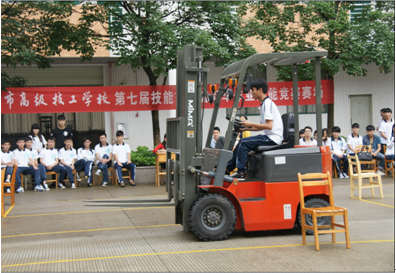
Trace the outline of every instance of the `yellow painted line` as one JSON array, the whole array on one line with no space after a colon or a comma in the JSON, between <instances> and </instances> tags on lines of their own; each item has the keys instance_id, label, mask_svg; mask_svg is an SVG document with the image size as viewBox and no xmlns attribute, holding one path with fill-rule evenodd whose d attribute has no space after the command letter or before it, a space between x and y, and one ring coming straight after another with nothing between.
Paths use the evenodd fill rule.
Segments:
<instances>
[{"instance_id":1,"label":"yellow painted line","mask_svg":"<svg viewBox=\"0 0 396 273\"><path fill-rule=\"evenodd\" d=\"M7 216L10 217L16 218L21 217L30 217L43 216L56 215L75 214L83 213L100 212L116 211L131 210L151 209L157 208L175 208L173 207L140 207L138 208L130 208L118 209L100 210L83 211L69 212L56 213L40 214L23 215Z\"/></svg>"},{"instance_id":2,"label":"yellow painted line","mask_svg":"<svg viewBox=\"0 0 396 273\"><path fill-rule=\"evenodd\" d=\"M183 254L198 253L213 252L226 251L241 250L262 249L279 248L304 246L301 244L294 244L290 245L265 246L250 247L228 248L217 249L199 250L173 252L151 253L147 253L126 255L118 256L98 257L92 258L74 259L66 260L48 261L42 262L26 263L6 265L0 266L3 268L10 267L14 267L28 265L49 264L54 263L75 262L82 261L103 260L108 259L112 259L132 257L152 256L159 255L166 255ZM375 240L371 241L353 241L349 243L375 243L390 242L394 242L394 240ZM338 242L335 244L345 244L345 242ZM321 243L320 245L331 244L333 243ZM311 246L315 244L306 244Z\"/></svg>"},{"instance_id":3,"label":"yellow painted line","mask_svg":"<svg viewBox=\"0 0 396 273\"><path fill-rule=\"evenodd\" d=\"M396 207L392 206L384 204L371 201L362 199L359 199L355 197L352 197L352 198L357 200L371 203L387 207L394 208Z\"/></svg>"},{"instance_id":4,"label":"yellow painted line","mask_svg":"<svg viewBox=\"0 0 396 273\"><path fill-rule=\"evenodd\" d=\"M8 213L11 211L15 204L11 206L5 213L4 217L7 217Z\"/></svg>"},{"instance_id":5,"label":"yellow painted line","mask_svg":"<svg viewBox=\"0 0 396 273\"><path fill-rule=\"evenodd\" d=\"M1 238L12 238L16 237L33 236L42 235L61 234L70 233L87 232L100 231L109 230L113 230L132 229L146 228L157 227L162 227L177 226L180 224L166 224L162 225L158 225L140 226L126 227L106 228L95 229L83 230L63 231L55 232L39 233L27 234L11 235L1 236Z\"/></svg>"},{"instance_id":6,"label":"yellow painted line","mask_svg":"<svg viewBox=\"0 0 396 273\"><path fill-rule=\"evenodd\" d=\"M344 185L342 186L333 186L333 188L340 187L346 187L350 188L350 185ZM383 186L392 185L394 186L394 184L386 184L382 183Z\"/></svg>"}]
</instances>

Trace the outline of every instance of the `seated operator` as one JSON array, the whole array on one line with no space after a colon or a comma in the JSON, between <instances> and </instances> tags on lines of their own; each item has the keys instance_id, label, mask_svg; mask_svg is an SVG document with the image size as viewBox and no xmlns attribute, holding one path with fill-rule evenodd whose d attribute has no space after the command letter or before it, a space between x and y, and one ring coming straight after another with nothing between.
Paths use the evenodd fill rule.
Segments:
<instances>
[{"instance_id":1,"label":"seated operator","mask_svg":"<svg viewBox=\"0 0 396 273\"><path fill-rule=\"evenodd\" d=\"M251 84L252 96L261 103L260 108L260 124L253 123L247 120L239 123L245 126L240 131L250 130L248 131L259 131L263 130L264 134L244 138L240 140L233 153L233 158L227 163L227 171L231 172L236 166L239 170L230 177L237 178L245 178L245 165L248 153L257 146L262 145L269 145L269 146L282 144L283 138L283 123L278 109L274 102L270 98L266 96L268 89L268 83L263 79L254 79Z\"/></svg>"}]
</instances>

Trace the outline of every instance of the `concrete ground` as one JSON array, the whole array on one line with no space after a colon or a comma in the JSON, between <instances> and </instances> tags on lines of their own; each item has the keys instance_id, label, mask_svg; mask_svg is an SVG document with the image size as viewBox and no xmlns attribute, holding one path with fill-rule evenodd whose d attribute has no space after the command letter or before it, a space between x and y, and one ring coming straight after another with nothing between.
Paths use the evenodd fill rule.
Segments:
<instances>
[{"instance_id":1,"label":"concrete ground","mask_svg":"<svg viewBox=\"0 0 396 273\"><path fill-rule=\"evenodd\" d=\"M174 207L160 208L134 208L90 207L84 206L83 200L91 199L131 198L164 198L165 186L157 187L153 183L139 184L135 187L127 186L123 188L112 186L87 188L83 182L83 187L75 189L53 189L49 192L33 192L30 185L28 192L16 195L16 204L11 209L9 196L5 199L7 215L1 222L1 272L198 272L266 272L285 271L300 272L391 271L395 271L394 226L394 178L383 178L384 199L379 198L379 192L376 188L376 197L368 197L372 194L369 189L363 190L363 200L350 198L349 179L334 179L334 193L336 205L348 208L351 242L351 249L346 249L344 234L337 234L337 244L331 244L331 235L320 235L320 251L315 251L313 236L308 236L307 241L308 245L303 246L300 229L276 231L250 232L235 231L228 239L218 242L201 242L191 233L184 233L181 226L174 224Z\"/></svg>"}]
</instances>

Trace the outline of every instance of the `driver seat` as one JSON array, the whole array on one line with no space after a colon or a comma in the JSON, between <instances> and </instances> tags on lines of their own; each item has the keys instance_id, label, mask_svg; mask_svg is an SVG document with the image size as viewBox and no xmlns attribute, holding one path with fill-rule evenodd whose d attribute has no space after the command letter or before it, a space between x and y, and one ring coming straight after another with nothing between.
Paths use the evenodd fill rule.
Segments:
<instances>
[{"instance_id":1,"label":"driver seat","mask_svg":"<svg viewBox=\"0 0 396 273\"><path fill-rule=\"evenodd\" d=\"M256 154L266 151L281 149L292 148L294 147L295 136L294 123L294 114L292 113L288 113L281 116L284 128L283 133L283 144L275 145L271 146L261 145L257 146L252 152Z\"/></svg>"}]
</instances>

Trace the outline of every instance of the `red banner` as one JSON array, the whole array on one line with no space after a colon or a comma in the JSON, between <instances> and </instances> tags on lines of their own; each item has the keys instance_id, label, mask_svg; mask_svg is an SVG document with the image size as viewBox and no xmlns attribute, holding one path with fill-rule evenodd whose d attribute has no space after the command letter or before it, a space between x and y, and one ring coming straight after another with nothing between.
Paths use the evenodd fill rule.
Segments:
<instances>
[{"instance_id":1,"label":"red banner","mask_svg":"<svg viewBox=\"0 0 396 273\"><path fill-rule=\"evenodd\" d=\"M161 110L172 110L176 108L176 86L97 86L93 87L31 87L7 88L7 92L1 92L2 114L21 113L50 113L73 112L138 111ZM293 105L293 101L292 82L274 82L269 84L269 89L268 96L278 105ZM299 105L304 105L315 104L315 81L304 81L298 83L299 89ZM332 80L322 80L321 83L322 104L329 104L334 103L334 88ZM244 107L259 107L259 102L254 100L250 92L242 95L245 99ZM232 107L233 101L224 96L220 105L221 108L225 108ZM215 104L210 104L205 99L205 108L213 108Z\"/></svg>"}]
</instances>

